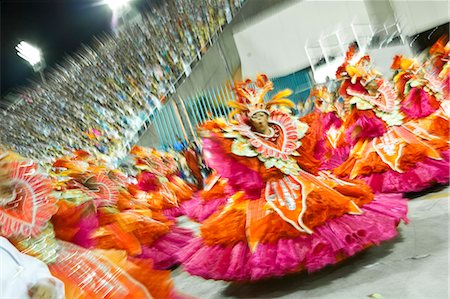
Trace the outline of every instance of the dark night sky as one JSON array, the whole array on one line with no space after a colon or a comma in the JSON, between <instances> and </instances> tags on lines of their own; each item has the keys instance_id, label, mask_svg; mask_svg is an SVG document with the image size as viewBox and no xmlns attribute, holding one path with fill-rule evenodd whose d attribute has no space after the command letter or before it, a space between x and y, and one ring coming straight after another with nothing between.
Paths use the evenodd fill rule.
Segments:
<instances>
[{"instance_id":1,"label":"dark night sky","mask_svg":"<svg viewBox=\"0 0 450 299\"><path fill-rule=\"evenodd\" d=\"M1 20L1 81L0 86L2 95L17 86L27 85L28 78L32 79L35 75L28 63L16 55L15 47L20 41L24 40L41 48L48 66L60 61L66 53L70 54L78 49L82 43L89 44L93 35L105 31L110 33L112 13L108 6L100 4L100 0L0 0ZM134 5L138 5L141 1L135 0Z\"/></svg>"}]
</instances>

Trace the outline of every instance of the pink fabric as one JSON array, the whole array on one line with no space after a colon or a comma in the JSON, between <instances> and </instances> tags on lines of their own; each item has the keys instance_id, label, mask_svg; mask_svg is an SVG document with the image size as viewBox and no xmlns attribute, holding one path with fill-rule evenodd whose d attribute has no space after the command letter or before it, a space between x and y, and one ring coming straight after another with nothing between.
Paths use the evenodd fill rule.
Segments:
<instances>
[{"instance_id":1,"label":"pink fabric","mask_svg":"<svg viewBox=\"0 0 450 299\"><path fill-rule=\"evenodd\" d=\"M338 118L334 112L331 112L321 115L321 121L323 125L323 130L319 139L315 146L314 151L314 155L315 159L321 161L321 165L320 169L331 169L338 166L342 163L347 159L349 154L350 146L346 146L341 148L335 149L332 152L331 158L328 160L325 158L329 150L326 146L326 134L331 127L338 128L342 125L342 121Z\"/></svg>"},{"instance_id":2,"label":"pink fabric","mask_svg":"<svg viewBox=\"0 0 450 299\"><path fill-rule=\"evenodd\" d=\"M264 187L264 183L260 175L255 171L240 163L232 157L232 155L225 153L219 141L215 140L212 138L207 138L203 140L204 144L203 148L204 152L205 160L209 167L216 170L221 176L228 179L230 186L237 190L244 190L248 198L253 199L258 199L261 195L261 191Z\"/></svg>"},{"instance_id":3,"label":"pink fabric","mask_svg":"<svg viewBox=\"0 0 450 299\"><path fill-rule=\"evenodd\" d=\"M405 113L409 118L416 119L425 117L437 110L430 105L430 94L421 88L412 87L409 92L407 96L403 102L402 100L401 107L401 111Z\"/></svg>"},{"instance_id":4,"label":"pink fabric","mask_svg":"<svg viewBox=\"0 0 450 299\"><path fill-rule=\"evenodd\" d=\"M397 234L397 226L401 220L407 222L407 201L397 194L389 194L387 195L379 195L369 204L364 206L362 215L346 215L331 220L316 228L313 234L303 236L293 239L280 239L274 243L264 243L258 245L255 252L251 253L246 243L241 242L232 247L219 245L208 246L203 243L201 238L194 239L179 253L185 269L191 274L210 279L236 281L252 281L304 270L311 272L339 262L338 257L345 256L349 257L372 245L378 245L382 242L394 238Z\"/></svg>"},{"instance_id":5,"label":"pink fabric","mask_svg":"<svg viewBox=\"0 0 450 299\"><path fill-rule=\"evenodd\" d=\"M334 112L328 112L328 113L322 115L322 121L324 133L328 131L331 127L339 128L342 124L342 120L338 118Z\"/></svg>"},{"instance_id":6,"label":"pink fabric","mask_svg":"<svg viewBox=\"0 0 450 299\"><path fill-rule=\"evenodd\" d=\"M354 83L356 84L349 83L349 86L348 84L346 92L349 91L351 91L363 94L368 94L367 90L362 85L358 79L358 81Z\"/></svg>"},{"instance_id":7,"label":"pink fabric","mask_svg":"<svg viewBox=\"0 0 450 299\"><path fill-rule=\"evenodd\" d=\"M443 160L435 160L428 158L422 162L418 162L414 168L406 172L401 173L391 170L383 173L371 174L370 176L362 178L375 192L389 193L408 192L418 192L430 187L434 184L449 184L450 151L448 150L441 153Z\"/></svg>"},{"instance_id":8,"label":"pink fabric","mask_svg":"<svg viewBox=\"0 0 450 299\"><path fill-rule=\"evenodd\" d=\"M91 236L91 235L98 227L99 226L99 222L97 217L96 214L89 214L91 215L82 216L84 217L80 219L79 226L79 230L71 242L78 245L86 248L90 248L94 246L96 244Z\"/></svg>"},{"instance_id":9,"label":"pink fabric","mask_svg":"<svg viewBox=\"0 0 450 299\"><path fill-rule=\"evenodd\" d=\"M347 146L340 147L334 150L333 150L331 158L327 161L323 162L320 168L322 170L330 170L335 168L339 166L347 160L349 156L351 147L350 145L345 145Z\"/></svg>"},{"instance_id":10,"label":"pink fabric","mask_svg":"<svg viewBox=\"0 0 450 299\"><path fill-rule=\"evenodd\" d=\"M168 233L153 243L152 246L142 246L142 254L137 257L142 258L149 258L153 260L155 269L167 269L175 265L181 263L177 255L191 240L193 238L193 234L189 229L175 227Z\"/></svg>"},{"instance_id":11,"label":"pink fabric","mask_svg":"<svg viewBox=\"0 0 450 299\"><path fill-rule=\"evenodd\" d=\"M345 141L353 146L358 140L367 138L371 139L382 135L387 132L383 121L377 117L368 117L365 115L361 115L355 123L346 130L345 137ZM361 131L357 138L352 138L352 134L357 127L361 127Z\"/></svg>"},{"instance_id":12,"label":"pink fabric","mask_svg":"<svg viewBox=\"0 0 450 299\"><path fill-rule=\"evenodd\" d=\"M199 193L196 193L192 199L192 200L184 202L182 205L182 208L185 214L186 215L193 220L198 222L202 222L208 218L213 214L221 207L226 204L228 199L232 194L231 188L228 188L223 196L205 201L201 198Z\"/></svg>"},{"instance_id":13,"label":"pink fabric","mask_svg":"<svg viewBox=\"0 0 450 299\"><path fill-rule=\"evenodd\" d=\"M179 251L190 242L193 237L193 234L191 230L183 228L174 227L171 231L156 241L150 246L142 245L142 254L137 257L149 259L148 258L153 260L155 269L166 269L172 266L181 263L176 255L178 251ZM74 237L73 243L81 246L87 248L95 247L95 240L90 237L91 233L98 228L98 219L93 215L90 215L80 220L80 230Z\"/></svg>"},{"instance_id":14,"label":"pink fabric","mask_svg":"<svg viewBox=\"0 0 450 299\"><path fill-rule=\"evenodd\" d=\"M148 172L143 171L143 172L139 174L138 179L138 183L137 185L138 189L146 192L150 192L155 191L158 189L159 185L160 184L158 179L155 174Z\"/></svg>"},{"instance_id":15,"label":"pink fabric","mask_svg":"<svg viewBox=\"0 0 450 299\"><path fill-rule=\"evenodd\" d=\"M172 207L174 208L164 209L163 211L163 215L172 220L178 217L185 215L185 212L183 208L181 207Z\"/></svg>"},{"instance_id":16,"label":"pink fabric","mask_svg":"<svg viewBox=\"0 0 450 299\"><path fill-rule=\"evenodd\" d=\"M324 160L328 150L326 146L325 140L322 138L316 142L314 149L314 158L320 161L322 161Z\"/></svg>"}]
</instances>

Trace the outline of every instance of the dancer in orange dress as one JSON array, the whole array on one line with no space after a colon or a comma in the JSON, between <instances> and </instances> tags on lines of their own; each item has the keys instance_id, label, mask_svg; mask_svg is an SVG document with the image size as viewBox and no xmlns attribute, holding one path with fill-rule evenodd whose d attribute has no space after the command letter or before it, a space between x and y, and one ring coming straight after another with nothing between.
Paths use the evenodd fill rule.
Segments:
<instances>
[{"instance_id":1,"label":"dancer in orange dress","mask_svg":"<svg viewBox=\"0 0 450 299\"><path fill-rule=\"evenodd\" d=\"M180 207L181 203L192 198L194 191L186 182L177 175L178 171L174 160L170 154L166 153L160 152L152 148L148 148L137 146L133 146L131 153L135 159L135 167L140 171L136 177L138 181L137 189L147 193L148 200L153 209L160 209L168 218L174 218L183 215L183 211Z\"/></svg>"},{"instance_id":2,"label":"dancer in orange dress","mask_svg":"<svg viewBox=\"0 0 450 299\"><path fill-rule=\"evenodd\" d=\"M58 238L75 243L84 247L88 248L125 250L131 257L141 259L151 259L154 267L158 269L167 269L179 263L176 253L184 247L192 236L191 230L176 227L174 221L170 220L162 214L161 210L153 209L145 192L136 191L134 186L128 184L124 175L117 170L113 170L84 151L77 151L73 157L66 157L58 159L54 164L55 194L59 199L59 210L53 218L56 234Z\"/></svg>"},{"instance_id":3,"label":"dancer in orange dress","mask_svg":"<svg viewBox=\"0 0 450 299\"><path fill-rule=\"evenodd\" d=\"M52 196L52 181L39 171L38 166L31 161L14 154L2 151L0 155L0 183L1 187L0 208L0 235L8 238L21 252L35 257L46 263L54 276L64 283L65 289L65 299L98 299L103 298L118 299L127 298L131 299L158 298L176 298L168 273L159 272L137 260L132 262L128 260L120 267L113 263L110 258L118 255L111 252L105 255L82 248L55 238L53 228L49 220L57 210L56 198Z\"/></svg>"},{"instance_id":4,"label":"dancer in orange dress","mask_svg":"<svg viewBox=\"0 0 450 299\"><path fill-rule=\"evenodd\" d=\"M300 120L308 124L310 128L310 135L312 150L316 159L320 161L322 169L328 170L338 166L348 158L350 149L350 145L345 143L338 143L343 131L342 123L343 105L338 99L333 99L334 95L324 86L319 85L312 88L310 96L307 101L312 101L314 104L314 110L310 113L302 117Z\"/></svg>"},{"instance_id":5,"label":"dancer in orange dress","mask_svg":"<svg viewBox=\"0 0 450 299\"><path fill-rule=\"evenodd\" d=\"M236 84L236 100L229 105L235 109L230 116L230 123L217 119L202 125L202 132L206 162L222 176L237 191L224 207L207 219L201 226L201 236L190 243L181 253L184 267L189 273L211 279L230 280L258 280L304 270L313 271L338 262L370 246L392 238L397 234L396 228L401 219L406 219L406 201L399 195L373 195L369 187L358 181L340 180L328 172L317 172L319 164L308 151L310 147L303 148L303 142L307 143L308 126L277 108L284 106L293 107L293 103L286 98L291 92L284 89L265 104L264 97L272 88L272 84L265 75L259 75L254 83L257 88L252 88L249 80Z\"/></svg>"},{"instance_id":6,"label":"dancer in orange dress","mask_svg":"<svg viewBox=\"0 0 450 299\"><path fill-rule=\"evenodd\" d=\"M410 107L404 101L415 102L416 96L406 99L399 97L393 85L382 77L373 67L368 56L363 56L357 63L350 63L353 54L349 54L347 60L338 70L337 76L343 80L339 91L344 99L347 114L343 125L345 140L352 145L352 150L348 159L333 171L337 176L345 178L362 178L377 192L405 192L420 191L431 186L436 183L447 183L449 178L448 169L448 154L441 152L441 147L446 147L446 141L439 137L430 135L415 124L418 118L412 117L414 113L405 113ZM434 96L426 97L431 106L435 105ZM428 108L422 115L429 115ZM416 90L422 93L423 89Z\"/></svg>"},{"instance_id":7,"label":"dancer in orange dress","mask_svg":"<svg viewBox=\"0 0 450 299\"><path fill-rule=\"evenodd\" d=\"M194 221L202 222L224 206L227 202L231 195L235 193L234 189L228 184L228 180L226 178L222 178L216 171L212 171L210 175L206 179L204 188L194 194L192 199L183 203L182 207L184 214Z\"/></svg>"}]
</instances>

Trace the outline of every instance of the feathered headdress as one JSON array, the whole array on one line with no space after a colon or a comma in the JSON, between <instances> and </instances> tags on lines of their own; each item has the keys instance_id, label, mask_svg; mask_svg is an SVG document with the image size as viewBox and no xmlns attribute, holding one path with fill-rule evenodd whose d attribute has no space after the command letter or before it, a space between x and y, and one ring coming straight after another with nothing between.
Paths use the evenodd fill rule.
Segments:
<instances>
[{"instance_id":1,"label":"feathered headdress","mask_svg":"<svg viewBox=\"0 0 450 299\"><path fill-rule=\"evenodd\" d=\"M315 98L326 99L327 100L331 98L331 96L326 86L321 85L317 85L312 88L310 92L310 96L311 98Z\"/></svg>"},{"instance_id":2,"label":"feathered headdress","mask_svg":"<svg viewBox=\"0 0 450 299\"><path fill-rule=\"evenodd\" d=\"M315 86L311 89L309 98L315 102L316 104L319 102L325 102L329 103L333 102L333 98L328 90L326 86L320 85L316 85L318 86Z\"/></svg>"},{"instance_id":3,"label":"feathered headdress","mask_svg":"<svg viewBox=\"0 0 450 299\"><path fill-rule=\"evenodd\" d=\"M437 40L429 50L430 57L431 56L448 54L448 47L449 47L448 43L449 41L447 36L443 35Z\"/></svg>"},{"instance_id":4,"label":"feathered headdress","mask_svg":"<svg viewBox=\"0 0 450 299\"><path fill-rule=\"evenodd\" d=\"M323 112L327 112L336 111L339 115L342 111L340 102L336 99L334 95L328 91L327 87L322 85L317 85L312 88L310 94L307 101L311 101L314 102L314 106Z\"/></svg>"},{"instance_id":5,"label":"feathered headdress","mask_svg":"<svg viewBox=\"0 0 450 299\"><path fill-rule=\"evenodd\" d=\"M392 62L391 67L392 70L400 70L417 69L418 66L417 65L413 59L406 58L401 55L395 55Z\"/></svg>"},{"instance_id":6,"label":"feathered headdress","mask_svg":"<svg viewBox=\"0 0 450 299\"><path fill-rule=\"evenodd\" d=\"M349 64L349 61L353 59L353 58L356 54L357 50L357 48L355 44L350 44L348 49L346 53L346 56L344 61L338 68L335 75L336 75L336 78L339 79L348 75L346 69Z\"/></svg>"},{"instance_id":7,"label":"feathered headdress","mask_svg":"<svg viewBox=\"0 0 450 299\"><path fill-rule=\"evenodd\" d=\"M430 48L429 53L430 54L432 63L439 73L440 72L441 72L445 64L448 63L450 56L450 44L447 36L443 35L445 36L440 37L436 43Z\"/></svg>"},{"instance_id":8,"label":"feathered headdress","mask_svg":"<svg viewBox=\"0 0 450 299\"><path fill-rule=\"evenodd\" d=\"M230 121L235 123L234 116L238 114L243 114L250 117L257 112L263 112L269 114L272 107L275 106L286 106L291 108L295 107L294 103L290 101L287 97L292 94L292 91L288 89L283 90L277 93L270 101L266 102L264 100L265 95L270 91L273 90L273 84L265 74L258 74L253 87L251 86L253 81L249 79L241 82L235 82L233 89L236 95L236 101L229 101L229 106L234 109L229 116Z\"/></svg>"}]
</instances>

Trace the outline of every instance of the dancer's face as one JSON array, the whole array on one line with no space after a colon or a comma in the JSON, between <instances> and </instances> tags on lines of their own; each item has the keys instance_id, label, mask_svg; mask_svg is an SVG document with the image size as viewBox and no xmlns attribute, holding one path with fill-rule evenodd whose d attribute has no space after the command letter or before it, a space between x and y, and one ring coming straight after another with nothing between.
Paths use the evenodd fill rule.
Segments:
<instances>
[{"instance_id":1,"label":"dancer's face","mask_svg":"<svg viewBox=\"0 0 450 299\"><path fill-rule=\"evenodd\" d=\"M262 133L267 133L268 127L268 116L266 113L262 112L257 112L251 116L251 122L253 127L257 132Z\"/></svg>"}]
</instances>

